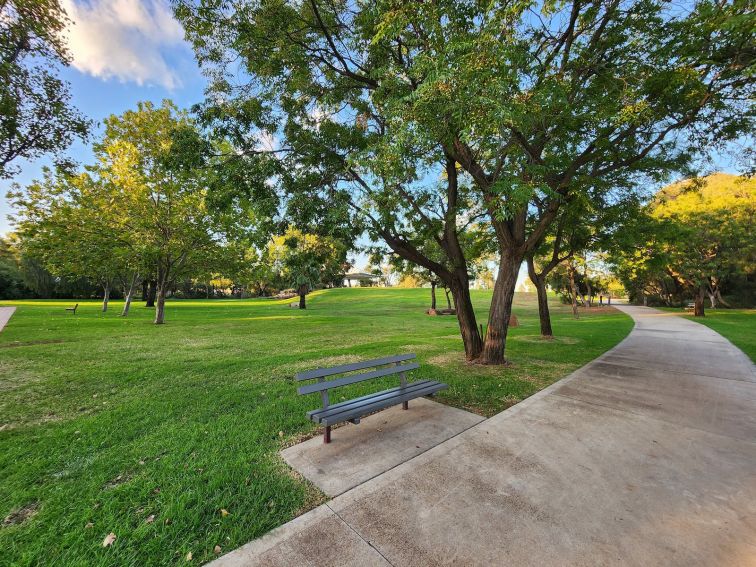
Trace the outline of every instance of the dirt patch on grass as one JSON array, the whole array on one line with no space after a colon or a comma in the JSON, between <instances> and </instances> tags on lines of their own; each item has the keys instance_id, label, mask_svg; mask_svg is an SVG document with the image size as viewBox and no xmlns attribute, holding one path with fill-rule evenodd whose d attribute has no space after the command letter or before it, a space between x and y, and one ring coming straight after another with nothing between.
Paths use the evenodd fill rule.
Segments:
<instances>
[{"instance_id":1,"label":"dirt patch on grass","mask_svg":"<svg viewBox=\"0 0 756 567\"><path fill-rule=\"evenodd\" d=\"M546 337L539 335L526 335L520 336L514 335L510 337L510 340L519 342L532 343L555 343L573 345L583 341L577 337L560 336Z\"/></svg>"},{"instance_id":2,"label":"dirt patch on grass","mask_svg":"<svg viewBox=\"0 0 756 567\"><path fill-rule=\"evenodd\" d=\"M3 527L7 527L21 524L36 515L40 507L40 503L35 501L14 510L7 516L5 518L2 523Z\"/></svg>"},{"instance_id":3,"label":"dirt patch on grass","mask_svg":"<svg viewBox=\"0 0 756 567\"><path fill-rule=\"evenodd\" d=\"M109 481L104 485L102 490L106 491L111 490L131 480L131 474L120 474L113 479Z\"/></svg>"},{"instance_id":4,"label":"dirt patch on grass","mask_svg":"<svg viewBox=\"0 0 756 567\"><path fill-rule=\"evenodd\" d=\"M487 365L474 362L468 362L465 357L464 352L458 351L441 353L430 358L426 361L430 364L440 367L447 367L466 368L478 375L485 376L499 374L504 370L509 370L516 366L512 363L508 362L502 365Z\"/></svg>"}]
</instances>

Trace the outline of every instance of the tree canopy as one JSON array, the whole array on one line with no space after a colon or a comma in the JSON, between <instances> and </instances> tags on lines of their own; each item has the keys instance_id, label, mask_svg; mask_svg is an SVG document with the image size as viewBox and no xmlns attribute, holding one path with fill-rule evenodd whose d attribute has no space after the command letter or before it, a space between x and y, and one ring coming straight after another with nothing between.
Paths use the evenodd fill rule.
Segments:
<instances>
[{"instance_id":1,"label":"tree canopy","mask_svg":"<svg viewBox=\"0 0 756 567\"><path fill-rule=\"evenodd\" d=\"M662 2L481 3L453 0L429 3L345 2L259 0L230 7L221 2L177 0L176 11L212 84L203 110L209 124L228 135L239 153L258 156L261 170L277 162L280 171L303 172L294 184L278 178L284 192L305 196L312 209L328 201L347 206L375 238L381 238L397 255L434 273L453 290L467 358L484 363L502 363L514 289L521 261L541 243L562 206L590 190L604 191L685 168L694 154L713 140L726 141L749 127L753 116L744 97L751 90L751 14L746 2L699 2L685 10ZM469 261L460 242L471 221L481 218L490 224L495 237L499 267L485 338L480 336L469 296ZM446 259L440 263L423 252L423 244L433 238ZM261 151L257 140L266 136L278 140L270 152Z\"/></svg>"},{"instance_id":2,"label":"tree canopy","mask_svg":"<svg viewBox=\"0 0 756 567\"><path fill-rule=\"evenodd\" d=\"M696 304L696 314L703 315L703 299L708 295L713 306L722 299L722 288L739 275L752 277L756 272L756 243L753 238L753 228L756 221L756 180L721 173L702 178L683 181L667 186L657 193L644 209L644 215L628 227L617 252L613 256L617 271L634 296L657 296L667 303L683 301L683 297L694 297Z\"/></svg>"},{"instance_id":3,"label":"tree canopy","mask_svg":"<svg viewBox=\"0 0 756 567\"><path fill-rule=\"evenodd\" d=\"M70 58L65 42L65 30L69 22L59 0L7 0L0 3L0 178L9 178L18 171L11 162L18 159L34 159L48 153L58 155L76 139L85 137L90 124L71 104L69 86L56 75L55 67L69 64Z\"/></svg>"}]
</instances>

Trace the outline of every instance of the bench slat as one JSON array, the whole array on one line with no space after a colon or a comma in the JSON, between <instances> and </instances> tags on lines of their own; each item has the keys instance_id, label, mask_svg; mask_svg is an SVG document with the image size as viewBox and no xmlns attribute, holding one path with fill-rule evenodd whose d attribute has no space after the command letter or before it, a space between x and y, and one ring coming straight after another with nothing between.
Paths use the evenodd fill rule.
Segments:
<instances>
[{"instance_id":1,"label":"bench slat","mask_svg":"<svg viewBox=\"0 0 756 567\"><path fill-rule=\"evenodd\" d=\"M361 417L378 410L433 393L448 387L448 385L439 382L435 382L424 387L408 392L397 392L394 396L370 403L367 403L358 407L337 412L333 414L325 415L320 418L320 423L327 426L347 421L354 418Z\"/></svg>"},{"instance_id":2,"label":"bench slat","mask_svg":"<svg viewBox=\"0 0 756 567\"><path fill-rule=\"evenodd\" d=\"M323 368L297 373L294 378L298 381L309 380L349 372L366 369L371 367L400 362L416 358L416 354L410 353L408 354L396 355L382 358L359 362L342 365L329 368Z\"/></svg>"},{"instance_id":3,"label":"bench slat","mask_svg":"<svg viewBox=\"0 0 756 567\"><path fill-rule=\"evenodd\" d=\"M308 394L364 381L409 371L419 368L419 363L412 363L404 365L388 367L360 374L352 375L329 381L320 382L299 387L297 392L301 395Z\"/></svg>"},{"instance_id":4,"label":"bench slat","mask_svg":"<svg viewBox=\"0 0 756 567\"><path fill-rule=\"evenodd\" d=\"M348 409L376 401L393 396L403 388L399 386L397 387L372 393L367 395L328 406L326 409L320 408L313 410L307 412L307 417L314 421L319 421L319 418L328 413ZM403 389L406 391L411 391L436 382L432 380L422 380L410 383Z\"/></svg>"}]
</instances>

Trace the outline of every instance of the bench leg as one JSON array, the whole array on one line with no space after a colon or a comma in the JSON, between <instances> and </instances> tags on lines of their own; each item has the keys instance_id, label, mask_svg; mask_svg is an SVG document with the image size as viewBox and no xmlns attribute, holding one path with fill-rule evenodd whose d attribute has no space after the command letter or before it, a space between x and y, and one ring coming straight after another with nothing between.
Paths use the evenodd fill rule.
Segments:
<instances>
[{"instance_id":1,"label":"bench leg","mask_svg":"<svg viewBox=\"0 0 756 567\"><path fill-rule=\"evenodd\" d=\"M403 411L404 410L408 410L408 401L404 401L402 404Z\"/></svg>"},{"instance_id":2,"label":"bench leg","mask_svg":"<svg viewBox=\"0 0 756 567\"><path fill-rule=\"evenodd\" d=\"M327 426L325 427L324 436L324 443L327 444L331 442L331 426Z\"/></svg>"}]
</instances>

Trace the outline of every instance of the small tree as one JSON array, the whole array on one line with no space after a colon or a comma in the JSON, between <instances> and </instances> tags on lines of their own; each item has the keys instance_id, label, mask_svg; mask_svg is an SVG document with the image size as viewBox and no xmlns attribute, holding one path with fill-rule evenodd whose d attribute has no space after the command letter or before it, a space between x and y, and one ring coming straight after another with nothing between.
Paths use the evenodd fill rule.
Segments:
<instances>
[{"instance_id":1,"label":"small tree","mask_svg":"<svg viewBox=\"0 0 756 567\"><path fill-rule=\"evenodd\" d=\"M267 259L275 268L284 280L296 290L299 297L299 309L306 309L306 295L325 281L334 279L334 274L340 272L340 280L344 275L343 268L346 262L347 248L337 240L327 237L304 233L292 226L282 235L273 237L267 249Z\"/></svg>"},{"instance_id":2,"label":"small tree","mask_svg":"<svg viewBox=\"0 0 756 567\"><path fill-rule=\"evenodd\" d=\"M42 180L32 183L24 190L16 189L8 194L17 213L15 219L28 253L41 259L44 264L53 274L63 277L85 277L99 285L103 292L102 312L107 312L111 291L116 280L125 276L138 261L138 251L131 236L120 231L112 205L112 196L108 191L106 185L87 174L55 173L46 169Z\"/></svg>"}]
</instances>

